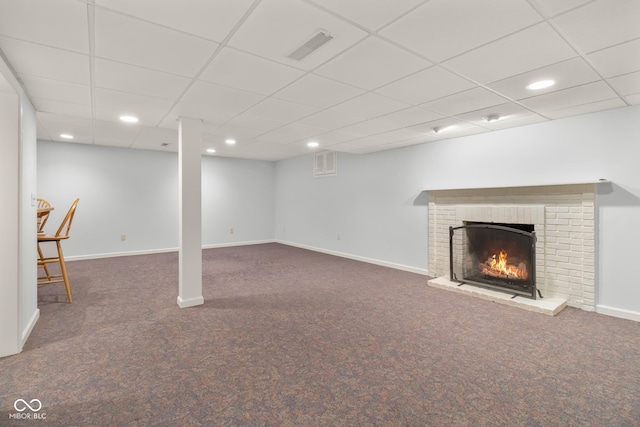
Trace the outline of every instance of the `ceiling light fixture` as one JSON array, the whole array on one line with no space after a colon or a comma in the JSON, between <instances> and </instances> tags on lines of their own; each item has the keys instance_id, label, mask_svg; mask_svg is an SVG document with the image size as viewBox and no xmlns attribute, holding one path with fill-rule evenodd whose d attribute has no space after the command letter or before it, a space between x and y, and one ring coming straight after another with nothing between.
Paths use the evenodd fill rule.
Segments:
<instances>
[{"instance_id":1,"label":"ceiling light fixture","mask_svg":"<svg viewBox=\"0 0 640 427\"><path fill-rule=\"evenodd\" d=\"M447 131L451 130L455 127L453 126L446 126L442 127L436 127L432 128L434 132L434 133L438 134Z\"/></svg>"},{"instance_id":2,"label":"ceiling light fixture","mask_svg":"<svg viewBox=\"0 0 640 427\"><path fill-rule=\"evenodd\" d=\"M236 140L232 139L226 139L225 142L227 145L234 145L236 144Z\"/></svg>"},{"instance_id":3,"label":"ceiling light fixture","mask_svg":"<svg viewBox=\"0 0 640 427\"><path fill-rule=\"evenodd\" d=\"M484 119L487 123L491 123L497 121L501 119L501 116L498 114L491 114L486 116L485 115Z\"/></svg>"},{"instance_id":4,"label":"ceiling light fixture","mask_svg":"<svg viewBox=\"0 0 640 427\"><path fill-rule=\"evenodd\" d=\"M210 148L206 150L206 152L212 154L216 152L216 150L212 148Z\"/></svg>"},{"instance_id":5,"label":"ceiling light fixture","mask_svg":"<svg viewBox=\"0 0 640 427\"><path fill-rule=\"evenodd\" d=\"M319 146L319 143L314 141L310 141L312 142L308 142L307 145L310 148L315 148Z\"/></svg>"},{"instance_id":6,"label":"ceiling light fixture","mask_svg":"<svg viewBox=\"0 0 640 427\"><path fill-rule=\"evenodd\" d=\"M547 88L552 86L556 84L555 80L547 79L543 80L541 80L533 82L526 86L526 89L531 90L539 90Z\"/></svg>"},{"instance_id":7,"label":"ceiling light fixture","mask_svg":"<svg viewBox=\"0 0 640 427\"><path fill-rule=\"evenodd\" d=\"M74 139L73 135L65 133L61 134L60 133L60 137L64 139Z\"/></svg>"},{"instance_id":8,"label":"ceiling light fixture","mask_svg":"<svg viewBox=\"0 0 640 427\"><path fill-rule=\"evenodd\" d=\"M120 121L127 123L136 123L140 120L137 117L128 115L124 115L119 117Z\"/></svg>"},{"instance_id":9,"label":"ceiling light fixture","mask_svg":"<svg viewBox=\"0 0 640 427\"><path fill-rule=\"evenodd\" d=\"M306 42L291 53L288 57L297 61L300 61L321 47L325 44L333 39L333 36L329 34L327 30L318 30L314 36Z\"/></svg>"}]
</instances>

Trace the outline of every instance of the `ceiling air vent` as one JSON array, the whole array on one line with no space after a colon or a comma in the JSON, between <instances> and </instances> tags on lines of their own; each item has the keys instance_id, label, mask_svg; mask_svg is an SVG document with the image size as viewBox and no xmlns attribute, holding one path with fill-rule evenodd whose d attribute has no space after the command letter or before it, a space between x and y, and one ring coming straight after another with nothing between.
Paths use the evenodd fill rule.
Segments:
<instances>
[{"instance_id":1,"label":"ceiling air vent","mask_svg":"<svg viewBox=\"0 0 640 427\"><path fill-rule=\"evenodd\" d=\"M295 60L300 61L319 48L334 38L327 31L323 30L319 30L312 38L305 43L290 54L287 57Z\"/></svg>"}]
</instances>

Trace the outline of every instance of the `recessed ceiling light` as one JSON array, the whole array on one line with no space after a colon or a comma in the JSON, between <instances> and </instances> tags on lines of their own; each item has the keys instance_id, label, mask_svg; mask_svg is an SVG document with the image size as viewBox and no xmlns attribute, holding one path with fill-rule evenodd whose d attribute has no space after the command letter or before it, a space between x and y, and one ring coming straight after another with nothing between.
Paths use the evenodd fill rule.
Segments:
<instances>
[{"instance_id":1,"label":"recessed ceiling light","mask_svg":"<svg viewBox=\"0 0 640 427\"><path fill-rule=\"evenodd\" d=\"M210 148L206 150L207 153L211 153L212 154L216 152L216 150L212 148Z\"/></svg>"},{"instance_id":2,"label":"recessed ceiling light","mask_svg":"<svg viewBox=\"0 0 640 427\"><path fill-rule=\"evenodd\" d=\"M526 86L526 89L531 90L538 90L547 88L552 86L556 84L555 80L547 79L546 80L542 80L530 83L530 84Z\"/></svg>"},{"instance_id":3,"label":"recessed ceiling light","mask_svg":"<svg viewBox=\"0 0 640 427\"><path fill-rule=\"evenodd\" d=\"M307 145L309 148L315 148L319 146L319 143L314 141L310 142L308 142Z\"/></svg>"},{"instance_id":4,"label":"recessed ceiling light","mask_svg":"<svg viewBox=\"0 0 640 427\"><path fill-rule=\"evenodd\" d=\"M229 145L233 145L236 144L236 140L232 139L227 139L226 138L225 143Z\"/></svg>"},{"instance_id":5,"label":"recessed ceiling light","mask_svg":"<svg viewBox=\"0 0 640 427\"><path fill-rule=\"evenodd\" d=\"M491 123L497 121L501 119L501 116L498 114L491 114L486 116L485 115L484 119L487 123Z\"/></svg>"},{"instance_id":6,"label":"recessed ceiling light","mask_svg":"<svg viewBox=\"0 0 640 427\"><path fill-rule=\"evenodd\" d=\"M61 134L60 133L60 137L64 139L72 139L74 138L73 135L65 133Z\"/></svg>"},{"instance_id":7,"label":"recessed ceiling light","mask_svg":"<svg viewBox=\"0 0 640 427\"><path fill-rule=\"evenodd\" d=\"M140 120L137 117L128 115L124 115L119 117L120 121L128 123L136 123Z\"/></svg>"}]
</instances>

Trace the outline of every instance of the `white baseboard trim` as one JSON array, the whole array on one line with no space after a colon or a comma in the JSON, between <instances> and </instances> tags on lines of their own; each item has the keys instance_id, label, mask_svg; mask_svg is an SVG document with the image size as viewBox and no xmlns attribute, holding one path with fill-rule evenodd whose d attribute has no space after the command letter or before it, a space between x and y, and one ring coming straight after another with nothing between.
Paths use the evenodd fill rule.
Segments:
<instances>
[{"instance_id":1,"label":"white baseboard trim","mask_svg":"<svg viewBox=\"0 0 640 427\"><path fill-rule=\"evenodd\" d=\"M172 248L165 248L145 250L105 253L84 255L70 256L65 257L65 261L88 260L97 259L126 256L147 255L152 254L172 252L177 252L179 247L174 247ZM276 241L272 239L270 240L246 241L204 245L203 244L202 249L207 249L227 247L251 245L269 243L273 243Z\"/></svg>"},{"instance_id":2,"label":"white baseboard trim","mask_svg":"<svg viewBox=\"0 0 640 427\"><path fill-rule=\"evenodd\" d=\"M177 298L177 303L180 308L187 308L204 304L204 300L203 296L201 296L193 298L186 299L186 300L179 296Z\"/></svg>"},{"instance_id":3,"label":"white baseboard trim","mask_svg":"<svg viewBox=\"0 0 640 427\"><path fill-rule=\"evenodd\" d=\"M336 251L319 248L298 243L280 240L276 239L274 242L282 244L327 254L377 265L404 271L425 275L429 276L427 269L425 269L399 264L377 259L370 258Z\"/></svg>"},{"instance_id":4,"label":"white baseboard trim","mask_svg":"<svg viewBox=\"0 0 640 427\"><path fill-rule=\"evenodd\" d=\"M596 312L602 314L634 321L640 322L640 312L637 312L629 310L621 309L603 305L596 305Z\"/></svg>"},{"instance_id":5,"label":"white baseboard trim","mask_svg":"<svg viewBox=\"0 0 640 427\"><path fill-rule=\"evenodd\" d=\"M36 309L33 314L31 318L27 324L21 335L21 344L20 348L23 349L22 348L26 342L37 322L39 318L40 314L40 310Z\"/></svg>"},{"instance_id":6,"label":"white baseboard trim","mask_svg":"<svg viewBox=\"0 0 640 427\"><path fill-rule=\"evenodd\" d=\"M234 242L215 244L203 245L203 249L210 249L227 247L244 246L262 244L270 243L274 243L275 241L273 238L268 240L245 241L241 242Z\"/></svg>"}]
</instances>

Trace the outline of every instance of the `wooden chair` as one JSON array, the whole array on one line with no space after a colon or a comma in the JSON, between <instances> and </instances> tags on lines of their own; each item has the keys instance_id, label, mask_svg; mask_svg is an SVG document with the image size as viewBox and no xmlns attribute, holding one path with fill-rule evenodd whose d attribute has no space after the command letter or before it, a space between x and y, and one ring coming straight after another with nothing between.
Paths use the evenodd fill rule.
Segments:
<instances>
[{"instance_id":1,"label":"wooden chair","mask_svg":"<svg viewBox=\"0 0 640 427\"><path fill-rule=\"evenodd\" d=\"M37 218L37 229L40 234L44 231L44 227L49 217L50 211L42 213L38 213ZM37 209L39 210L43 209L47 209L51 207L50 203L44 199L38 198L37 201L38 202Z\"/></svg>"},{"instance_id":2,"label":"wooden chair","mask_svg":"<svg viewBox=\"0 0 640 427\"><path fill-rule=\"evenodd\" d=\"M39 257L38 266L43 268L46 276L38 277L38 285L45 285L55 283L64 283L66 288L69 303L72 303L72 295L62 249L61 245L61 241L69 238L69 233L79 199L76 199L69 210L57 231L55 235L42 234L38 234L38 247ZM44 257L39 244L46 242L55 242L57 249L57 256L48 257ZM47 265L51 263L58 263L60 266L61 274L57 275L50 274Z\"/></svg>"}]
</instances>

